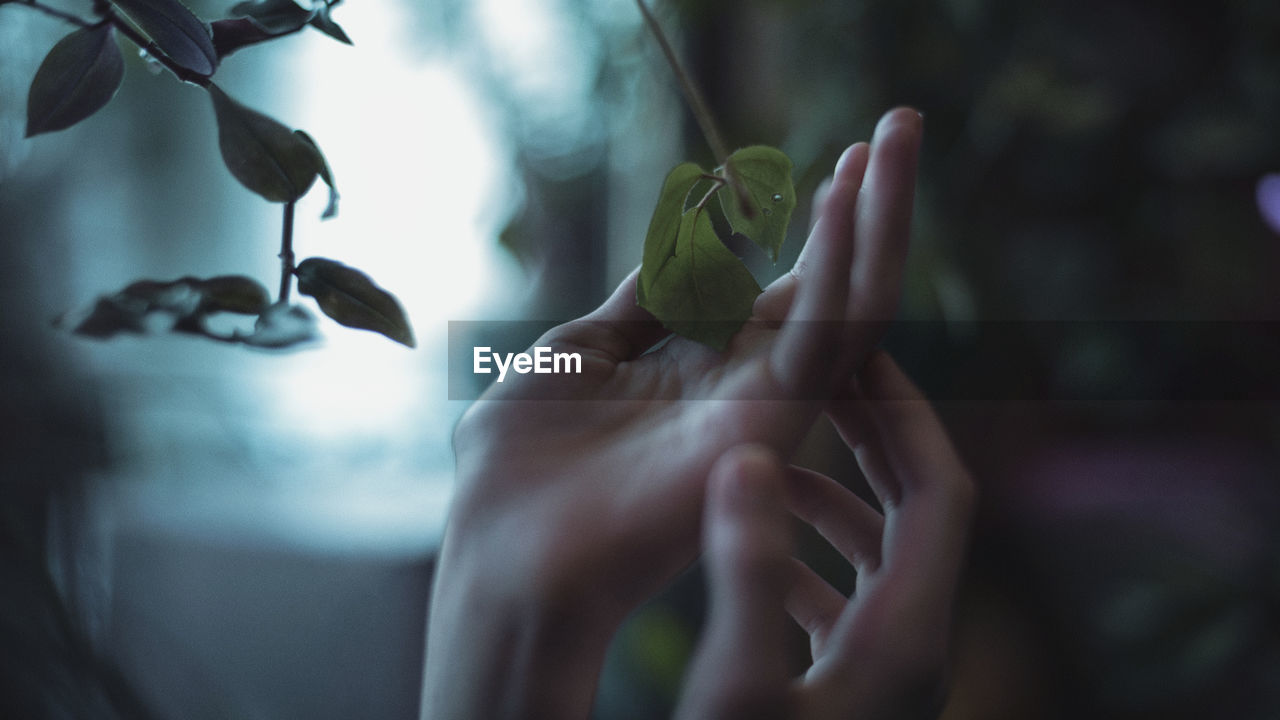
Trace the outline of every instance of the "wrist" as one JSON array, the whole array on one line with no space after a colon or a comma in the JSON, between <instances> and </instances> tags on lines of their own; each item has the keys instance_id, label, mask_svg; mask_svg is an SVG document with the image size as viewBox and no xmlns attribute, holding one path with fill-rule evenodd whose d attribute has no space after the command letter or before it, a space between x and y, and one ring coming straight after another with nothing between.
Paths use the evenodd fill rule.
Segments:
<instances>
[{"instance_id":1,"label":"wrist","mask_svg":"<svg viewBox=\"0 0 1280 720\"><path fill-rule=\"evenodd\" d=\"M502 553L491 540L492 532L465 537L450 532L442 549L430 610L424 692L424 717L443 718L588 717L603 659L613 633L621 619L589 600L590 595L579 591L529 545L509 547Z\"/></svg>"}]
</instances>

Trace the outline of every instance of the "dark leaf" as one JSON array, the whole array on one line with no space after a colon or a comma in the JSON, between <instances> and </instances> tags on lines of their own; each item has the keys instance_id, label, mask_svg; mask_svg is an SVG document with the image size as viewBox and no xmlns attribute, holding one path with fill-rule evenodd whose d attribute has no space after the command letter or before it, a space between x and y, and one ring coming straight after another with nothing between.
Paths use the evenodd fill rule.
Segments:
<instances>
[{"instance_id":1,"label":"dark leaf","mask_svg":"<svg viewBox=\"0 0 1280 720\"><path fill-rule=\"evenodd\" d=\"M123 59L110 24L75 30L58 42L45 58L36 73L29 91L28 100L26 136L31 137L43 133L65 129L92 115L107 104L120 86L124 71Z\"/></svg>"},{"instance_id":2,"label":"dark leaf","mask_svg":"<svg viewBox=\"0 0 1280 720\"><path fill-rule=\"evenodd\" d=\"M318 151L313 143L303 139L281 123L232 99L213 83L209 88L217 120L220 151L225 163L233 176L249 189L273 202L292 202L305 194L315 180L323 159L317 160Z\"/></svg>"},{"instance_id":3,"label":"dark leaf","mask_svg":"<svg viewBox=\"0 0 1280 720\"><path fill-rule=\"evenodd\" d=\"M235 16L251 18L273 35L282 35L297 31L313 19L317 11L302 7L292 0L261 0L257 2L242 2L232 7L231 14Z\"/></svg>"},{"instance_id":4,"label":"dark leaf","mask_svg":"<svg viewBox=\"0 0 1280 720\"><path fill-rule=\"evenodd\" d=\"M257 320L252 333L236 333L232 339L253 347L275 349L281 349L296 346L313 341L318 337L317 324L313 314L304 307L280 303L276 303L268 307Z\"/></svg>"},{"instance_id":5,"label":"dark leaf","mask_svg":"<svg viewBox=\"0 0 1280 720\"><path fill-rule=\"evenodd\" d=\"M666 177L646 235L643 252L641 272L637 284L637 299L643 307L646 298L664 264L675 254L678 235L687 197L692 189L704 175L704 171L694 163L684 163L675 167Z\"/></svg>"},{"instance_id":6,"label":"dark leaf","mask_svg":"<svg viewBox=\"0 0 1280 720\"><path fill-rule=\"evenodd\" d=\"M213 313L224 312L256 314L267 308L269 301L267 290L254 279L243 276L228 275L204 279L185 277L172 281L138 280L114 294L100 298L89 312L82 312L79 317L65 316L58 321L59 325L70 326L74 333L99 338L107 338L123 332L138 334L171 330L209 334L204 328L204 320Z\"/></svg>"},{"instance_id":7,"label":"dark leaf","mask_svg":"<svg viewBox=\"0 0 1280 720\"><path fill-rule=\"evenodd\" d=\"M328 163L318 145L309 134L301 130L296 130L295 134L311 146L314 151L314 159L318 173L329 189L329 199L321 219L329 219L337 215L340 196L338 192Z\"/></svg>"},{"instance_id":8,"label":"dark leaf","mask_svg":"<svg viewBox=\"0 0 1280 720\"><path fill-rule=\"evenodd\" d=\"M227 312L242 314L260 314L270 305L269 293L263 285L254 279L244 276L232 275L220 276L201 281L192 279L193 286L201 296L200 311L204 313Z\"/></svg>"},{"instance_id":9,"label":"dark leaf","mask_svg":"<svg viewBox=\"0 0 1280 720\"><path fill-rule=\"evenodd\" d=\"M764 146L753 146L738 150L731 155L727 162L746 194L741 196L732 186L727 185L719 191L721 203L726 217L735 231L748 237L759 246L769 252L772 260L776 262L780 248L784 241L791 214L796 205L796 197L791 175L792 163L786 155L775 148Z\"/></svg>"},{"instance_id":10,"label":"dark leaf","mask_svg":"<svg viewBox=\"0 0 1280 720\"><path fill-rule=\"evenodd\" d=\"M234 18L214 21L211 25L213 43L219 59L223 59L237 50L241 48L270 40L281 36L286 33L274 33L268 30L251 18Z\"/></svg>"},{"instance_id":11,"label":"dark leaf","mask_svg":"<svg viewBox=\"0 0 1280 720\"><path fill-rule=\"evenodd\" d=\"M395 297L378 286L362 272L335 261L321 258L310 258L299 264L296 270L299 292L315 298L324 313L345 326L370 330L384 335L411 348L416 346L412 331L404 311Z\"/></svg>"},{"instance_id":12,"label":"dark leaf","mask_svg":"<svg viewBox=\"0 0 1280 720\"><path fill-rule=\"evenodd\" d=\"M755 300L761 290L748 269L718 238L704 209L695 206L681 216L674 252L661 267L639 304L674 332L722 351L749 317Z\"/></svg>"},{"instance_id":13,"label":"dark leaf","mask_svg":"<svg viewBox=\"0 0 1280 720\"><path fill-rule=\"evenodd\" d=\"M338 24L332 20L330 13L330 6L321 3L314 17L310 19L310 24L322 32L339 41L349 45L353 44L350 38Z\"/></svg>"},{"instance_id":14,"label":"dark leaf","mask_svg":"<svg viewBox=\"0 0 1280 720\"><path fill-rule=\"evenodd\" d=\"M210 29L178 0L109 0L113 5L124 12L155 44L157 48L176 64L200 76L209 77L214 73L218 63L218 55L213 44Z\"/></svg>"}]
</instances>

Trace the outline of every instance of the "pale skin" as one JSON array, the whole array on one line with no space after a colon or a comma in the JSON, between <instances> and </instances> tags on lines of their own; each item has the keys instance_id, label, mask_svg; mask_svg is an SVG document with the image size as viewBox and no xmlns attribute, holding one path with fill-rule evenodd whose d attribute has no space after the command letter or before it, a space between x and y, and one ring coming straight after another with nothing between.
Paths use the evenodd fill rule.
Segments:
<instances>
[{"instance_id":1,"label":"pale skin","mask_svg":"<svg viewBox=\"0 0 1280 720\"><path fill-rule=\"evenodd\" d=\"M635 301L635 272L595 312L547 332L535 345L583 355L582 375L523 375L493 388L465 414L456 431L457 493L442 546L429 619L422 716L434 718L587 718L606 647L624 617L694 560L702 545L708 479L729 450L747 445L774 458L788 458L822 412L841 417L854 369L865 365L882 327L896 313L905 259L922 122L917 112L900 108L883 117L870 144L858 143L845 152L816 211L816 222L797 265L758 297L750 322L722 354L678 337L647 353L666 333ZM812 675L821 684L825 668L839 665L820 661ZM816 594L822 611L835 607ZM835 626L816 635L835 638Z\"/></svg>"}]
</instances>

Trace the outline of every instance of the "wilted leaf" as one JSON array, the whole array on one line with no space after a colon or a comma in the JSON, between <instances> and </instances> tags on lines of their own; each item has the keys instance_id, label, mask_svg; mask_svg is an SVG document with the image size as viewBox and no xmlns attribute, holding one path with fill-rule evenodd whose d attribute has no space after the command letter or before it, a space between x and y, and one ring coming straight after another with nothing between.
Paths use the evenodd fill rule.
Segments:
<instances>
[{"instance_id":1,"label":"wilted leaf","mask_svg":"<svg viewBox=\"0 0 1280 720\"><path fill-rule=\"evenodd\" d=\"M267 289L255 279L244 276L230 275L210 278L206 280L189 279L201 298L200 311L204 313L227 312L242 314L258 314L263 312L271 302Z\"/></svg>"},{"instance_id":2,"label":"wilted leaf","mask_svg":"<svg viewBox=\"0 0 1280 720\"><path fill-rule=\"evenodd\" d=\"M792 163L786 155L775 148L764 146L752 146L735 151L726 162L747 193L743 198L728 184L719 191L720 200L726 217L735 231L746 236L769 253L772 260L776 262L793 211L796 205L796 197L791 175Z\"/></svg>"},{"instance_id":3,"label":"wilted leaf","mask_svg":"<svg viewBox=\"0 0 1280 720\"><path fill-rule=\"evenodd\" d=\"M310 24L322 32L339 41L349 45L353 44L350 38L338 24L332 20L330 14L331 8L325 4L321 4L318 8L314 17L310 20Z\"/></svg>"},{"instance_id":4,"label":"wilted leaf","mask_svg":"<svg viewBox=\"0 0 1280 720\"><path fill-rule=\"evenodd\" d=\"M257 2L242 2L232 7L231 15L251 18L268 31L276 35L286 34L300 29L312 20L317 11L300 6L292 0L261 0Z\"/></svg>"},{"instance_id":5,"label":"wilted leaf","mask_svg":"<svg viewBox=\"0 0 1280 720\"><path fill-rule=\"evenodd\" d=\"M62 317L57 324L71 327L74 333L93 337L106 338L122 332L141 334L149 332L171 330L209 334L204 329L204 321L210 314L222 312L253 314L261 313L269 304L268 290L255 280L246 276L230 275L203 279L188 276L171 281L137 280L116 293L100 298L89 311Z\"/></svg>"},{"instance_id":6,"label":"wilted leaf","mask_svg":"<svg viewBox=\"0 0 1280 720\"><path fill-rule=\"evenodd\" d=\"M174 63L200 76L208 77L213 74L218 64L218 55L214 47L209 28L177 0L109 0L113 5L124 12L157 46Z\"/></svg>"},{"instance_id":7,"label":"wilted leaf","mask_svg":"<svg viewBox=\"0 0 1280 720\"><path fill-rule=\"evenodd\" d=\"M279 349L295 346L313 341L318 337L317 323L312 313L302 306L277 303L268 307L257 320L252 333L235 333L231 339L253 347Z\"/></svg>"},{"instance_id":8,"label":"wilted leaf","mask_svg":"<svg viewBox=\"0 0 1280 720\"><path fill-rule=\"evenodd\" d=\"M674 332L722 351L750 316L753 304L761 289L742 261L726 248L717 236L704 209L696 207L681 215L675 252L663 265L639 304Z\"/></svg>"},{"instance_id":9,"label":"wilted leaf","mask_svg":"<svg viewBox=\"0 0 1280 720\"><path fill-rule=\"evenodd\" d=\"M665 180L646 235L643 253L641 270L637 285L637 299L642 306L663 265L675 254L678 234L688 194L703 176L704 171L694 163L682 163L671 170Z\"/></svg>"},{"instance_id":10,"label":"wilted leaf","mask_svg":"<svg viewBox=\"0 0 1280 720\"><path fill-rule=\"evenodd\" d=\"M279 122L232 99L213 83L209 88L217 120L220 151L225 163L233 176L249 189L273 202L292 202L305 194L316 178L323 160L314 144L304 139Z\"/></svg>"},{"instance_id":11,"label":"wilted leaf","mask_svg":"<svg viewBox=\"0 0 1280 720\"><path fill-rule=\"evenodd\" d=\"M340 196L338 192L328 163L318 145L309 134L301 130L296 130L295 134L312 147L314 151L314 159L316 170L329 189L329 198L326 208L322 214L322 219L328 219L337 215Z\"/></svg>"},{"instance_id":12,"label":"wilted leaf","mask_svg":"<svg viewBox=\"0 0 1280 720\"><path fill-rule=\"evenodd\" d=\"M108 24L75 30L59 41L46 56L36 73L29 91L26 137L68 128L98 111L110 101L121 84L124 71L123 58L114 38L114 29Z\"/></svg>"},{"instance_id":13,"label":"wilted leaf","mask_svg":"<svg viewBox=\"0 0 1280 720\"><path fill-rule=\"evenodd\" d=\"M371 330L384 335L411 348L416 346L412 331L404 311L395 297L377 285L363 273L336 261L322 258L309 258L296 267L299 292L315 298L323 312L331 318L348 327Z\"/></svg>"}]
</instances>

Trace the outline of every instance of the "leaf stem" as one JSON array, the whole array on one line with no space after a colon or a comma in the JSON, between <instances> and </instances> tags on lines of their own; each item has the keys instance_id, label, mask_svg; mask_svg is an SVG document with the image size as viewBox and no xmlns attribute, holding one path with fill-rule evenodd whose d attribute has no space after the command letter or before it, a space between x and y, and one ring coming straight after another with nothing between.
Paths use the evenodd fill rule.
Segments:
<instances>
[{"instance_id":1,"label":"leaf stem","mask_svg":"<svg viewBox=\"0 0 1280 720\"><path fill-rule=\"evenodd\" d=\"M279 256L281 260L281 279L278 299L278 303L287 303L289 299L295 270L295 255L293 249L293 234L295 207L296 201L290 201L284 204L281 249Z\"/></svg>"},{"instance_id":2,"label":"leaf stem","mask_svg":"<svg viewBox=\"0 0 1280 720\"><path fill-rule=\"evenodd\" d=\"M15 4L24 5L50 16L60 19L83 28L91 27L94 24L79 17L50 6L42 4L36 0L0 0L0 5L7 4Z\"/></svg>"},{"instance_id":3,"label":"leaf stem","mask_svg":"<svg viewBox=\"0 0 1280 720\"><path fill-rule=\"evenodd\" d=\"M703 96L689 74L684 68L663 30L644 0L636 0L637 5L649 28L655 37L682 90L688 105L719 165L723 169L724 179L735 193L745 214L749 217L755 215L746 188L737 176L730 160L730 156Z\"/></svg>"},{"instance_id":4,"label":"leaf stem","mask_svg":"<svg viewBox=\"0 0 1280 720\"><path fill-rule=\"evenodd\" d=\"M655 37L668 63L671 67L681 88L690 109L719 164L724 165L728 157L727 149L719 133L712 116L701 93L691 77L685 70L664 32L644 0L635 0L649 28Z\"/></svg>"}]
</instances>

